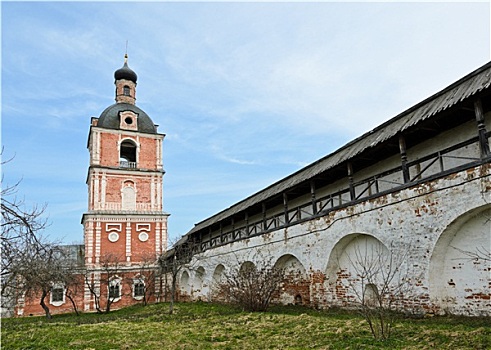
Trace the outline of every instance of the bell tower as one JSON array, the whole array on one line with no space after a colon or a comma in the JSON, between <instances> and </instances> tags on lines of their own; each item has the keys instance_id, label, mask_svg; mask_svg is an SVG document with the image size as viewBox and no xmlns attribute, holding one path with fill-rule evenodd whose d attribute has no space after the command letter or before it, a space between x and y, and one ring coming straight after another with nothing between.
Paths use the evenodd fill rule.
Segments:
<instances>
[{"instance_id":1,"label":"bell tower","mask_svg":"<svg viewBox=\"0 0 491 350\"><path fill-rule=\"evenodd\" d=\"M116 90L115 97L116 102L105 109L98 118L92 117L87 145L90 156L87 179L88 197L88 211L81 217L84 229L86 268L98 270L105 256L117 257L118 262L130 269L150 257L157 258L167 247L167 221L169 214L163 213L163 181L162 144L165 135L157 132L157 127L148 115L136 105L137 74L128 67L128 58L125 54L124 66L114 72Z\"/></svg>"}]
</instances>

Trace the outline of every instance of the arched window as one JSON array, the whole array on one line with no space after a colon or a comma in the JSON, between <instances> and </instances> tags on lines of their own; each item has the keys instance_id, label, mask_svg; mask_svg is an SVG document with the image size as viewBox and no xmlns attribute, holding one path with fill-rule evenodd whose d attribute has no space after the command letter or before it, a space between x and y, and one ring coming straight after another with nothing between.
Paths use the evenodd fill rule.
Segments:
<instances>
[{"instance_id":1,"label":"arched window","mask_svg":"<svg viewBox=\"0 0 491 350\"><path fill-rule=\"evenodd\" d=\"M123 92L125 96L130 96L130 87L126 85L125 85L123 89Z\"/></svg>"},{"instance_id":2,"label":"arched window","mask_svg":"<svg viewBox=\"0 0 491 350\"><path fill-rule=\"evenodd\" d=\"M135 145L132 141L126 140L121 143L120 148L120 167L129 168L136 168L136 149L137 151L136 143Z\"/></svg>"},{"instance_id":3,"label":"arched window","mask_svg":"<svg viewBox=\"0 0 491 350\"><path fill-rule=\"evenodd\" d=\"M52 305L59 306L65 302L65 289L63 285L61 284L54 284L51 289L50 302Z\"/></svg>"},{"instance_id":4,"label":"arched window","mask_svg":"<svg viewBox=\"0 0 491 350\"><path fill-rule=\"evenodd\" d=\"M112 300L121 298L121 286L120 281L118 278L114 278L109 282L108 291L108 295L109 299L113 299Z\"/></svg>"},{"instance_id":5,"label":"arched window","mask_svg":"<svg viewBox=\"0 0 491 350\"><path fill-rule=\"evenodd\" d=\"M133 280L133 297L136 299L140 299L144 297L145 295L146 290L145 287L145 283L142 277L138 277Z\"/></svg>"}]
</instances>

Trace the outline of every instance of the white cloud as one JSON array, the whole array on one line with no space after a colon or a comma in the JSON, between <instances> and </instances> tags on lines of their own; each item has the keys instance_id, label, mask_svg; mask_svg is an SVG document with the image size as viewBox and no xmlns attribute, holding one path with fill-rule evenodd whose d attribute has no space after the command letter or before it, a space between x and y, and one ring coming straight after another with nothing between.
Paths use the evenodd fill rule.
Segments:
<instances>
[{"instance_id":1,"label":"white cloud","mask_svg":"<svg viewBox=\"0 0 491 350\"><path fill-rule=\"evenodd\" d=\"M60 182L29 187L29 196L56 202L56 186L65 189L80 181L75 190L80 197L86 196L85 180L87 161L86 139L91 116L98 116L104 108L114 102L113 72L121 67L127 39L130 67L138 73L137 104L146 111L167 135L164 146L166 210L171 211L170 232L175 235L191 227L189 207L225 208L247 195L336 149L348 141L408 108L489 60L489 3L289 3L180 3L168 2L146 3L60 3L2 3L2 94L3 144L18 155L13 174L29 174L33 182L56 178ZM61 206L53 208L52 220L68 225ZM69 230L80 232L78 219ZM78 200L66 204L79 209ZM52 230L61 230L61 226L54 225Z\"/></svg>"}]
</instances>

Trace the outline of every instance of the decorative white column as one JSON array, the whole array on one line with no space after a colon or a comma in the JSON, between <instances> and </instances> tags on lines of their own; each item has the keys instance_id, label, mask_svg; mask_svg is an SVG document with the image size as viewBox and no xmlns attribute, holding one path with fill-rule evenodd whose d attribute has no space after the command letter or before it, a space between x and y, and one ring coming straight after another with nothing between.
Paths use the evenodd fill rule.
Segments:
<instances>
[{"instance_id":1,"label":"decorative white column","mask_svg":"<svg viewBox=\"0 0 491 350\"><path fill-rule=\"evenodd\" d=\"M131 223L129 220L126 224L126 260L129 264L131 261Z\"/></svg>"},{"instance_id":2,"label":"decorative white column","mask_svg":"<svg viewBox=\"0 0 491 350\"><path fill-rule=\"evenodd\" d=\"M161 237L160 226L160 222L156 222L155 227L155 246L156 256L158 257L161 253Z\"/></svg>"},{"instance_id":3,"label":"decorative white column","mask_svg":"<svg viewBox=\"0 0 491 350\"><path fill-rule=\"evenodd\" d=\"M100 263L101 245L101 224L99 220L97 218L96 221L96 232L95 237L96 235L95 242L95 263L98 264Z\"/></svg>"},{"instance_id":4,"label":"decorative white column","mask_svg":"<svg viewBox=\"0 0 491 350\"><path fill-rule=\"evenodd\" d=\"M89 221L85 223L86 226L85 231L86 229L85 242L86 247L85 250L86 256L86 260L88 264L92 264L93 263L94 247L94 226L93 228L94 223L91 221Z\"/></svg>"},{"instance_id":5,"label":"decorative white column","mask_svg":"<svg viewBox=\"0 0 491 350\"><path fill-rule=\"evenodd\" d=\"M100 209L104 210L105 209L106 209L105 201L106 193L106 185L107 181L106 174L105 172L102 173L101 190L101 202Z\"/></svg>"},{"instance_id":6,"label":"decorative white column","mask_svg":"<svg viewBox=\"0 0 491 350\"><path fill-rule=\"evenodd\" d=\"M93 192L94 208L95 210L99 210L100 209L99 194L99 175L96 171L93 176L94 182Z\"/></svg>"}]
</instances>

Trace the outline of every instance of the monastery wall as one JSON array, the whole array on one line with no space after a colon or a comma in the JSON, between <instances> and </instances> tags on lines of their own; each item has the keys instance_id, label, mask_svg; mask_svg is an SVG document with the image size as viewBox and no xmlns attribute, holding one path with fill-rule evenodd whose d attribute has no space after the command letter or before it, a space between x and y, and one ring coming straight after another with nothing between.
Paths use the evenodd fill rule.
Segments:
<instances>
[{"instance_id":1,"label":"monastery wall","mask_svg":"<svg viewBox=\"0 0 491 350\"><path fill-rule=\"evenodd\" d=\"M418 312L451 313L470 315L490 315L490 262L470 258L468 252L476 252L491 245L491 164L485 164L391 193L331 212L322 217L204 251L193 258L187 269L181 273L179 286L182 298L210 300L214 298L214 289L223 274L246 262L258 263L267 260L286 269L287 279L275 301L285 303L300 303L321 308L346 305L347 301L356 299L356 273L353 262L357 255L391 255L409 280L410 289L404 302L405 308Z\"/></svg>"}]
</instances>

